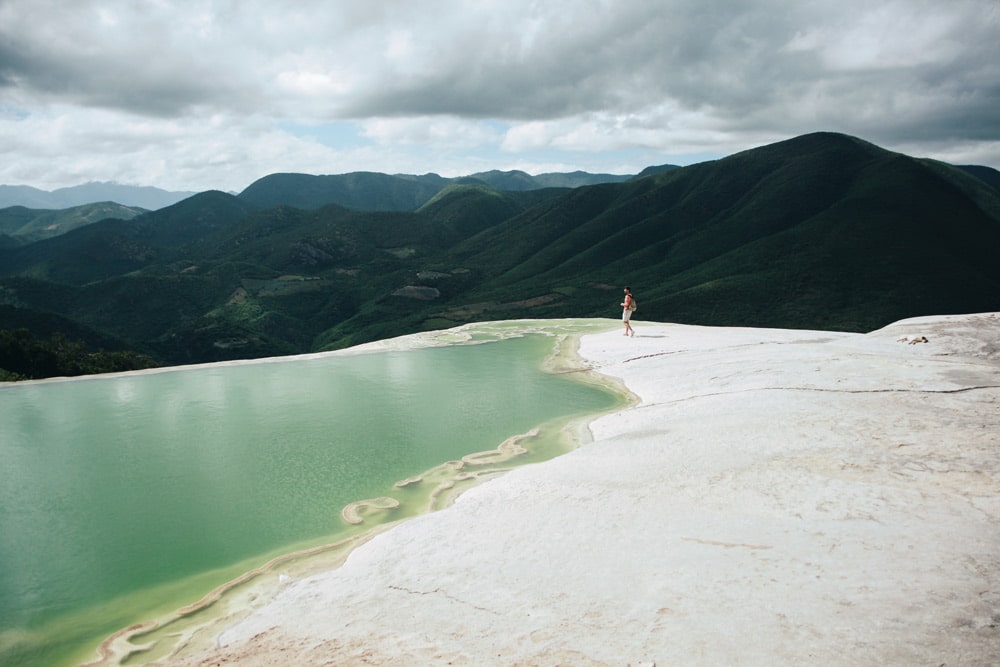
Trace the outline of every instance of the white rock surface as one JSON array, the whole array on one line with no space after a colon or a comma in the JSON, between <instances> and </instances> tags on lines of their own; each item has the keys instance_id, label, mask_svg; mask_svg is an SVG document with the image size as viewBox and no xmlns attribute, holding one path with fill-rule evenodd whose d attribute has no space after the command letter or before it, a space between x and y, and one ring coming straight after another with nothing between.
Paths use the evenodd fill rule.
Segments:
<instances>
[{"instance_id":1,"label":"white rock surface","mask_svg":"<svg viewBox=\"0 0 1000 667\"><path fill-rule=\"evenodd\" d=\"M634 339L613 332L583 337L579 353L595 370L622 379L642 402L591 424L594 441L558 459L516 470L464 493L452 508L404 522L355 550L341 568L288 584L275 598L220 632L214 652L164 661L171 665L799 665L1000 665L1000 315L984 314L908 320L867 335L777 330L710 328L638 322ZM927 343L898 342L910 336L926 336Z\"/></svg>"}]
</instances>

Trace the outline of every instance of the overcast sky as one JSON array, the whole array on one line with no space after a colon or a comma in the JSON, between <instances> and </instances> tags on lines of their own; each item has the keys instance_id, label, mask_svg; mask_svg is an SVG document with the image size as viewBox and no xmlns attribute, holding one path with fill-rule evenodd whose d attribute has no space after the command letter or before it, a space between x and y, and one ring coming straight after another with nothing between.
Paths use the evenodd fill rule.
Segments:
<instances>
[{"instance_id":1,"label":"overcast sky","mask_svg":"<svg viewBox=\"0 0 1000 667\"><path fill-rule=\"evenodd\" d=\"M455 176L493 169L635 173L652 164L691 164L818 130L844 132L910 155L1000 168L1000 0L295 0L0 0L0 184L29 185L47 190L98 180L179 190L241 190L258 178L273 172L333 174L362 170Z\"/></svg>"}]
</instances>

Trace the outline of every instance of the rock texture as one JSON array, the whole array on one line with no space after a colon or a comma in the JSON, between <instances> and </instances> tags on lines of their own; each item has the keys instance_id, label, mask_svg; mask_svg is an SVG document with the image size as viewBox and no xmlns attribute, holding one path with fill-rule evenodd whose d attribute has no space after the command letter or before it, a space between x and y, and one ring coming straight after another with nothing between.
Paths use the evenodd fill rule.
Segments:
<instances>
[{"instance_id":1,"label":"rock texture","mask_svg":"<svg viewBox=\"0 0 1000 667\"><path fill-rule=\"evenodd\" d=\"M341 568L287 583L279 593L217 634L212 651L165 660L170 665L370 664L385 665L919 665L1000 665L1000 315L984 314L908 320L866 335L799 331L709 328L637 322L635 338L622 337L619 329L582 338L579 352L590 368L622 380L641 399L635 406L592 422L593 441L558 459L522 468L470 490L446 510L403 522L355 550Z\"/></svg>"}]
</instances>

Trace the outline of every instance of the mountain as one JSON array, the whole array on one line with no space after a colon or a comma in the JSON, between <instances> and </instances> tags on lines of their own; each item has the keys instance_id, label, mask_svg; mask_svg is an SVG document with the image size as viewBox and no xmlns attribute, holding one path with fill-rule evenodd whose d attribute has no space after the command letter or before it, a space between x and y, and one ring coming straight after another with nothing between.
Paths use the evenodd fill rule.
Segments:
<instances>
[{"instance_id":1,"label":"mountain","mask_svg":"<svg viewBox=\"0 0 1000 667\"><path fill-rule=\"evenodd\" d=\"M1000 192L966 168L891 152L855 137L817 132L686 168L651 168L646 176L573 188L497 189L474 177L453 182L431 176L408 180L435 193L413 210L356 210L341 204L294 206L212 191L128 220L104 220L56 237L16 247L0 247L0 303L23 313L49 313L124 342L169 364L255 357L338 348L379 338L487 319L618 316L622 285L629 284L638 298L637 329L645 319L714 325L868 331L905 317L1000 310ZM344 180L292 175L290 179L261 179L280 202L311 181L316 195L344 185ZM413 196L401 177L363 175L372 201Z\"/></svg>"},{"instance_id":2,"label":"mountain","mask_svg":"<svg viewBox=\"0 0 1000 667\"><path fill-rule=\"evenodd\" d=\"M257 180L239 194L240 198L262 208L285 205L306 209L315 209L331 203L355 210L380 211L415 211L446 188L455 185L484 185L502 191L523 191L553 188L572 188L608 182L622 182L633 177L607 174L592 174L580 171L568 173L547 173L533 176L521 171L498 171L494 170L457 178L445 178L436 174L416 175L392 175L369 172L356 172L338 175L272 174Z\"/></svg>"},{"instance_id":3,"label":"mountain","mask_svg":"<svg viewBox=\"0 0 1000 667\"><path fill-rule=\"evenodd\" d=\"M317 175L282 173L269 175L257 180L240 193L239 197L245 201L262 208L285 205L305 209L315 209L328 204L335 204L357 210L384 211L403 211L416 209L449 184L448 180L433 174L422 177L409 177L369 172L355 172L341 175Z\"/></svg>"},{"instance_id":4,"label":"mountain","mask_svg":"<svg viewBox=\"0 0 1000 667\"><path fill-rule=\"evenodd\" d=\"M620 182L633 177L581 172L540 174L535 177L520 171L490 171L459 178L448 179L432 174L420 176L360 172L331 176L319 176L304 174L273 174L256 181L238 196L253 208L272 208L280 205L312 210L332 203L355 210L382 211L414 211L451 186L464 184L486 185L499 190L525 191L558 188L570 188L605 182ZM0 186L0 202L18 202L0 210L0 247L9 247L56 236L81 226L107 218L130 219L148 210L160 210L197 195L190 192L168 192L154 188L140 188L109 183L92 183L49 193L25 186ZM92 200L100 195L126 202L143 201L147 206Z\"/></svg>"},{"instance_id":5,"label":"mountain","mask_svg":"<svg viewBox=\"0 0 1000 667\"><path fill-rule=\"evenodd\" d=\"M7 250L1 257L0 275L18 275L67 284L83 284L102 280L134 271L171 256L167 249L180 247L237 224L255 208L232 195L216 191L209 191L191 197L169 207L127 219L105 219L38 242Z\"/></svg>"},{"instance_id":6,"label":"mountain","mask_svg":"<svg viewBox=\"0 0 1000 667\"><path fill-rule=\"evenodd\" d=\"M20 206L37 209L63 209L98 202L114 202L126 206L154 210L173 204L196 193L193 192L173 192L147 186L131 186L110 182L92 182L86 184L58 189L50 192L27 186L0 185L0 207Z\"/></svg>"},{"instance_id":7,"label":"mountain","mask_svg":"<svg viewBox=\"0 0 1000 667\"><path fill-rule=\"evenodd\" d=\"M978 165L960 165L959 168L991 186L993 188L1000 191L1000 171L989 167Z\"/></svg>"},{"instance_id":8,"label":"mountain","mask_svg":"<svg viewBox=\"0 0 1000 667\"><path fill-rule=\"evenodd\" d=\"M545 188L572 188L603 183L616 182L621 182L631 179L633 175L596 174L580 171L564 173L544 173L533 176L519 170L509 171L493 171L474 173L468 177L500 190L529 190Z\"/></svg>"},{"instance_id":9,"label":"mountain","mask_svg":"<svg viewBox=\"0 0 1000 667\"><path fill-rule=\"evenodd\" d=\"M679 168L677 165L664 164L666 165L651 166L642 170L635 178L642 178Z\"/></svg>"},{"instance_id":10,"label":"mountain","mask_svg":"<svg viewBox=\"0 0 1000 667\"><path fill-rule=\"evenodd\" d=\"M31 209L20 206L16 206L0 209L0 233L9 236L19 245L60 235L77 228L110 218L127 220L147 212L143 209L122 205L112 202L99 202L57 210Z\"/></svg>"},{"instance_id":11,"label":"mountain","mask_svg":"<svg viewBox=\"0 0 1000 667\"><path fill-rule=\"evenodd\" d=\"M890 152L851 137L823 132L620 185L580 189L569 193L546 215L519 216L494 227L453 253L462 263L490 273L484 283L495 293L520 293L539 286L575 285L580 311L593 313L604 298L596 289L580 290L589 274L592 284L633 284L646 317L709 324L801 327L863 331L915 314L964 312L1000 309L1000 267L994 259L1000 248L1000 200L995 192L959 169ZM527 235L534 241L532 247L507 241Z\"/></svg>"}]
</instances>

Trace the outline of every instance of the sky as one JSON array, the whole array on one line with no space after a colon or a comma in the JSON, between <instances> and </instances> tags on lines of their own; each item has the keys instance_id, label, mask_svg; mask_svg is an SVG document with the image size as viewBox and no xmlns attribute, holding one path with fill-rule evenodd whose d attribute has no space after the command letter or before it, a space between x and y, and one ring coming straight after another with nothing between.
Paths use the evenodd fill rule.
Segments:
<instances>
[{"instance_id":1,"label":"sky","mask_svg":"<svg viewBox=\"0 0 1000 667\"><path fill-rule=\"evenodd\" d=\"M634 174L651 165L697 163L815 131L839 131L909 155L1000 168L1000 0L295 0L0 0L0 183L50 190L99 180L185 191L240 191L262 176L278 172L337 174L357 171L458 176L489 170Z\"/></svg>"}]
</instances>

